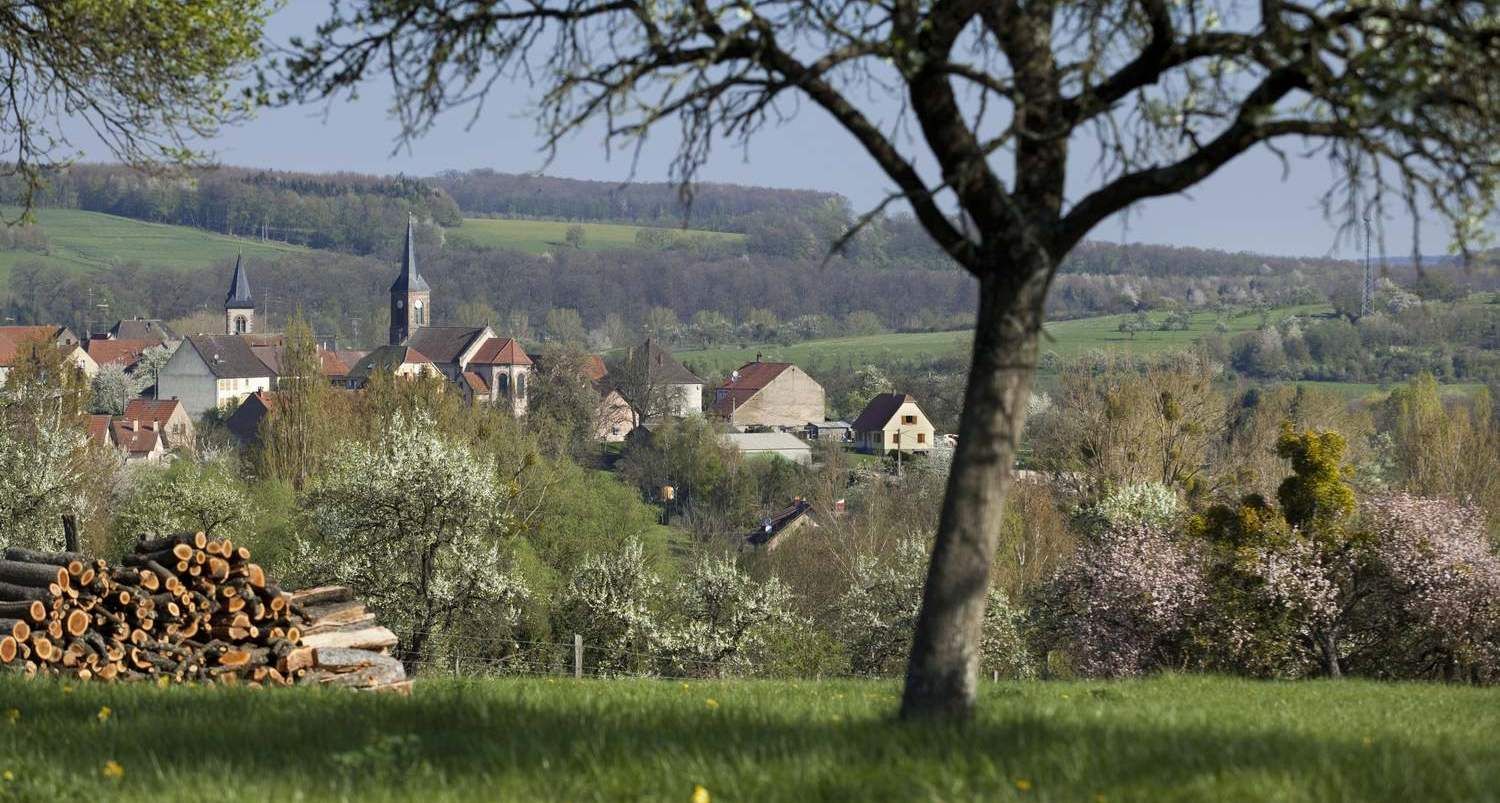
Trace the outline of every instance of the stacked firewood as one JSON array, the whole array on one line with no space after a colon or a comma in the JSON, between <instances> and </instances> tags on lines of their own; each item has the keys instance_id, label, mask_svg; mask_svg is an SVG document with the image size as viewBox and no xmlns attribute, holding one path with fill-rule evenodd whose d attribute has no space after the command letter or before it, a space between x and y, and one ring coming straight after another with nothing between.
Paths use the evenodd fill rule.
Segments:
<instances>
[{"instance_id":1,"label":"stacked firewood","mask_svg":"<svg viewBox=\"0 0 1500 803\"><path fill-rule=\"evenodd\" d=\"M86 679L269 685L334 681L358 687L401 686L405 676L394 677L390 665L401 665L384 653L396 644L394 635L377 625L346 589L320 589L300 594L284 592L268 580L247 549L223 538L209 538L200 532L142 540L117 566L73 552L47 553L10 547L0 562L0 665L32 675L62 675ZM363 665L352 668L356 657L336 652L342 648L370 656ZM341 676L361 671L363 682L344 682ZM303 633L315 633L323 641L307 644ZM332 669L320 667L325 657Z\"/></svg>"},{"instance_id":2,"label":"stacked firewood","mask_svg":"<svg viewBox=\"0 0 1500 803\"><path fill-rule=\"evenodd\" d=\"M388 629L377 624L374 616L353 595L350 589L338 585L290 592L293 619L300 623L301 637L300 646L291 653L288 664L294 670L306 663L309 673L303 682L314 682L354 688L406 692L410 687L403 665L388 653L397 645L397 637Z\"/></svg>"}]
</instances>

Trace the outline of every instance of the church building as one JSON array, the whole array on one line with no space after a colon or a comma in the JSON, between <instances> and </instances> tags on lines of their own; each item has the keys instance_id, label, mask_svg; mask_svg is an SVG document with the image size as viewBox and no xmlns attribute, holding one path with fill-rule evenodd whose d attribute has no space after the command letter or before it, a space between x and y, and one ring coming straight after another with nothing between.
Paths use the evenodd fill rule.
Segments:
<instances>
[{"instance_id":1,"label":"church building","mask_svg":"<svg viewBox=\"0 0 1500 803\"><path fill-rule=\"evenodd\" d=\"M491 327L434 326L432 290L419 273L415 251L413 223L409 218L400 271L390 289L390 314L389 345L406 347L422 355L445 376L475 400L510 405L517 417L526 413L532 361L516 340L496 336Z\"/></svg>"}]
</instances>

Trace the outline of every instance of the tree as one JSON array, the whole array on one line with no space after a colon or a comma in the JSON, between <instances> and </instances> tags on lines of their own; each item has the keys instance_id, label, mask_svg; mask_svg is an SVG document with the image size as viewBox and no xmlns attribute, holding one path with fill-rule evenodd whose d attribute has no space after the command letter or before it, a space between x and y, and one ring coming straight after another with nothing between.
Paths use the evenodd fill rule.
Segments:
<instances>
[{"instance_id":1,"label":"tree","mask_svg":"<svg viewBox=\"0 0 1500 803\"><path fill-rule=\"evenodd\" d=\"M128 550L140 534L152 537L185 531L202 531L211 536L239 540L250 532L252 507L241 482L236 478L232 467L221 461L201 464L188 460L179 460L168 466L140 466L127 474L114 500L114 522L115 546L122 551Z\"/></svg>"},{"instance_id":2,"label":"tree","mask_svg":"<svg viewBox=\"0 0 1500 803\"><path fill-rule=\"evenodd\" d=\"M1495 0L1425 0L1410 4L1295 4L1275 0L1232 13L1207 0L1076 3L958 0L839 5L810 0L758 5L705 0L684 6L585 0L540 0L518 9L495 1L456 6L431 0L395 0L342 6L286 64L286 98L313 99L352 93L367 75L389 76L406 135L420 136L444 110L473 102L508 71L546 66L538 121L549 146L598 119L610 140L639 140L659 124L674 122L684 134L672 171L687 192L718 138L749 141L797 95L818 106L852 135L898 189L896 193L943 251L978 280L978 314L962 420L901 707L907 717L967 717L973 710L986 590L1037 358L1047 290L1063 258L1094 228L1142 199L1184 192L1248 150L1302 139L1335 160L1340 183L1324 207L1350 224L1388 198L1425 199L1454 223L1458 244L1467 246L1491 209L1499 172L1493 151L1500 132L1500 72L1473 68L1496 60ZM1092 159L1094 187L1065 192L1068 175L1082 175ZM892 94L904 118L881 127Z\"/></svg>"},{"instance_id":3,"label":"tree","mask_svg":"<svg viewBox=\"0 0 1500 803\"><path fill-rule=\"evenodd\" d=\"M519 522L509 484L498 477L495 468L466 445L436 434L430 414L397 412L373 442L344 442L311 485L304 502L317 535L301 540L296 565L304 567L310 581L332 581L356 587L400 636L402 660L414 672L440 648L452 629L471 619L511 611L527 592L508 570L502 547Z\"/></svg>"},{"instance_id":4,"label":"tree","mask_svg":"<svg viewBox=\"0 0 1500 803\"><path fill-rule=\"evenodd\" d=\"M579 312L570 308L555 308L547 310L544 320L544 326L549 342L576 347L586 343L586 333Z\"/></svg>"},{"instance_id":5,"label":"tree","mask_svg":"<svg viewBox=\"0 0 1500 803\"><path fill-rule=\"evenodd\" d=\"M585 228L581 225L577 224L573 224L566 229L565 236L565 242L569 245L576 249L580 249L584 246L587 236Z\"/></svg>"},{"instance_id":6,"label":"tree","mask_svg":"<svg viewBox=\"0 0 1500 803\"><path fill-rule=\"evenodd\" d=\"M250 98L235 96L232 86L259 55L261 27L275 4L261 0L213 0L190 4L158 0L136 3L97 3L86 0L25 1L0 8L0 36L7 87L6 101L0 113L0 149L6 164L0 175L22 179L26 211L50 172L69 163L69 129L64 120L83 121L119 160L147 169L204 161L193 141L211 140L221 125L242 118L250 109Z\"/></svg>"},{"instance_id":7,"label":"tree","mask_svg":"<svg viewBox=\"0 0 1500 803\"><path fill-rule=\"evenodd\" d=\"M298 311L288 325L281 353L274 406L261 424L257 461L263 475L291 482L295 488L301 489L317 471L334 447L339 418L331 409L343 401L334 392L323 372L321 356L311 330Z\"/></svg>"},{"instance_id":8,"label":"tree","mask_svg":"<svg viewBox=\"0 0 1500 803\"><path fill-rule=\"evenodd\" d=\"M568 453L581 456L593 447L595 435L602 425L600 395L586 371L590 356L575 348L550 344L544 348L538 369L532 372L529 388L528 416L538 422L546 422L554 427Z\"/></svg>"},{"instance_id":9,"label":"tree","mask_svg":"<svg viewBox=\"0 0 1500 803\"><path fill-rule=\"evenodd\" d=\"M119 364L106 364L101 366L91 381L91 397L90 412L115 416L122 414L130 400L137 392L133 378Z\"/></svg>"}]
</instances>

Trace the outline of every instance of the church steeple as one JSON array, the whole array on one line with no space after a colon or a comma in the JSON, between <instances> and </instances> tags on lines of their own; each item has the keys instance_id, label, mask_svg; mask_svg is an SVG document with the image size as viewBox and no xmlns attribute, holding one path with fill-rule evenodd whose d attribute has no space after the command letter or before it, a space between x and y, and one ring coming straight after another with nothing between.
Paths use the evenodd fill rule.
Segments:
<instances>
[{"instance_id":1,"label":"church steeple","mask_svg":"<svg viewBox=\"0 0 1500 803\"><path fill-rule=\"evenodd\" d=\"M414 243L414 220L409 214L400 272L390 289L390 321L389 344L398 345L405 341L415 329L430 325L430 311L431 289L417 270Z\"/></svg>"},{"instance_id":2,"label":"church steeple","mask_svg":"<svg viewBox=\"0 0 1500 803\"><path fill-rule=\"evenodd\" d=\"M242 262L242 255L237 255L234 271L224 303L226 327L226 334L249 334L254 332L254 314L255 303L249 286L248 273Z\"/></svg>"}]
</instances>

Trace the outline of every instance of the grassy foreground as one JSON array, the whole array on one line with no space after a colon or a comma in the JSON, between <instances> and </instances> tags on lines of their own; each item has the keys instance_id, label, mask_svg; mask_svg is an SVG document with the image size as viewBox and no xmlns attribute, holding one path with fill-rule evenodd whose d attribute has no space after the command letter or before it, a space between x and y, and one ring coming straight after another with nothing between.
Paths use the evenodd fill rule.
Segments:
<instances>
[{"instance_id":1,"label":"grassy foreground","mask_svg":"<svg viewBox=\"0 0 1500 803\"><path fill-rule=\"evenodd\" d=\"M1500 796L1500 690L1359 682L1266 683L1207 677L1167 677L1133 682L985 684L978 720L962 728L914 727L892 722L898 686L884 682L729 682L509 680L421 683L412 698L376 697L318 690L166 689L23 681L0 677L0 800L690 800L699 784L716 800L1482 800Z\"/></svg>"}]
</instances>

